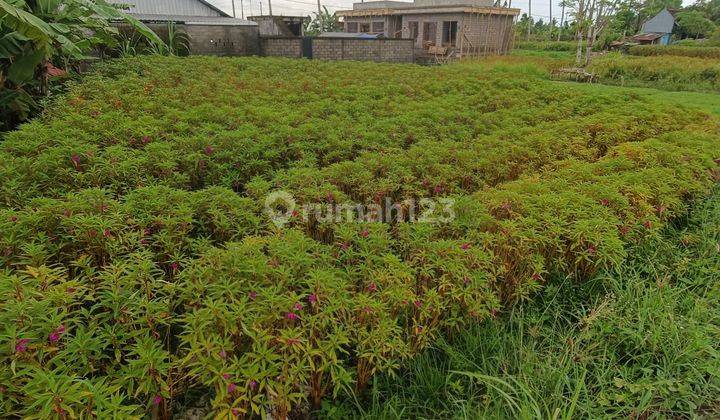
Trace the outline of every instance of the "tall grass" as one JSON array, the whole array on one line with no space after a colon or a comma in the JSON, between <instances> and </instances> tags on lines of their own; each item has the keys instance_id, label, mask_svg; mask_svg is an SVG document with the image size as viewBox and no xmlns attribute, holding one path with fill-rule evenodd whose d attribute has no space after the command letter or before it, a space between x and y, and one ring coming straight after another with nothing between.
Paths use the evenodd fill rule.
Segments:
<instances>
[{"instance_id":1,"label":"tall grass","mask_svg":"<svg viewBox=\"0 0 720 420\"><path fill-rule=\"evenodd\" d=\"M558 278L533 304L516 306L504 319L491 321L445 337L439 344L412 361L399 377L381 377L375 380L370 400L325 407L323 414L329 417L400 418L605 418L609 417L652 418L686 418L700 415L712 418L720 415L720 340L720 261L718 254L720 235L720 191L698 209L681 227L674 227L650 245L634 249L624 269L599 275L591 282L578 285Z\"/></svg>"},{"instance_id":2,"label":"tall grass","mask_svg":"<svg viewBox=\"0 0 720 420\"><path fill-rule=\"evenodd\" d=\"M632 86L646 86L671 90L703 91L720 92L720 60L689 57L665 56L633 57L608 54L593 61L589 67L589 71L597 74L602 83L627 85Z\"/></svg>"},{"instance_id":3,"label":"tall grass","mask_svg":"<svg viewBox=\"0 0 720 420\"><path fill-rule=\"evenodd\" d=\"M682 56L704 58L720 58L720 47L714 46L709 46L702 48L694 46L677 45L669 46L637 45L629 48L628 52L630 55L643 56L663 56L667 55L674 56Z\"/></svg>"}]
</instances>

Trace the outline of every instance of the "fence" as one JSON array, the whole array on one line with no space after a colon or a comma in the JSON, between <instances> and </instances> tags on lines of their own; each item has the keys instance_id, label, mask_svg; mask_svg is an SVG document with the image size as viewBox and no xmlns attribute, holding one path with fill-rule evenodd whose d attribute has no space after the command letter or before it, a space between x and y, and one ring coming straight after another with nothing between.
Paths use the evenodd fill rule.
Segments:
<instances>
[{"instance_id":1,"label":"fence","mask_svg":"<svg viewBox=\"0 0 720 420\"><path fill-rule=\"evenodd\" d=\"M260 54L264 56L275 56L329 60L349 60L404 63L412 63L414 59L414 41L410 39L391 39L387 38L373 39L346 38L336 37L321 37L313 38L260 36Z\"/></svg>"}]
</instances>

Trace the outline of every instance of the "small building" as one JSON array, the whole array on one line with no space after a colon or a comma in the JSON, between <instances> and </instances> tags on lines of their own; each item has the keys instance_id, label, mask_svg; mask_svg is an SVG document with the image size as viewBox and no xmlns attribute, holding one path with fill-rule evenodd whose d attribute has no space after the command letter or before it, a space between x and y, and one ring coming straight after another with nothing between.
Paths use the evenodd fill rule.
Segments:
<instances>
[{"instance_id":1,"label":"small building","mask_svg":"<svg viewBox=\"0 0 720 420\"><path fill-rule=\"evenodd\" d=\"M250 16L246 19L257 23L259 27L259 32L260 36L304 36L304 26L310 19L309 17L301 16L265 16Z\"/></svg>"},{"instance_id":2,"label":"small building","mask_svg":"<svg viewBox=\"0 0 720 420\"><path fill-rule=\"evenodd\" d=\"M412 3L396 1L373 1L353 4L353 10L335 12L342 18L345 32L353 33L381 34L387 38L408 38L413 40L415 48L430 54L442 54L454 58L492 54L505 54L512 48L515 20L521 10L515 8L493 7L493 0L416 0Z\"/></svg>"},{"instance_id":3,"label":"small building","mask_svg":"<svg viewBox=\"0 0 720 420\"><path fill-rule=\"evenodd\" d=\"M162 38L168 40L168 23L174 23L178 31L187 34L190 54L209 55L251 55L258 54L259 34L257 23L249 20L236 19L204 0L112 0L111 3L131 5L125 12L146 24ZM121 30L128 30L128 25L117 23Z\"/></svg>"},{"instance_id":4,"label":"small building","mask_svg":"<svg viewBox=\"0 0 720 420\"><path fill-rule=\"evenodd\" d=\"M637 41L642 44L665 45L669 45L671 36L676 23L675 10L665 8L643 24Z\"/></svg>"}]
</instances>

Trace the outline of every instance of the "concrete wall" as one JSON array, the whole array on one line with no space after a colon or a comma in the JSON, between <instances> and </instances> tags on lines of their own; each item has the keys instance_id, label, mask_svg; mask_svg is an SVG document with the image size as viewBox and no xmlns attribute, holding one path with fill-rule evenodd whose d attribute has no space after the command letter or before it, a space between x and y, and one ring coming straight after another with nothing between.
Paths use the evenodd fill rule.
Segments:
<instances>
[{"instance_id":1,"label":"concrete wall","mask_svg":"<svg viewBox=\"0 0 720 420\"><path fill-rule=\"evenodd\" d=\"M257 25L250 26L248 25L238 26L218 25L176 24L176 30L187 35L189 39L190 54L199 55L240 56L259 54L259 34ZM167 43L168 37L168 24L152 23L145 24ZM116 24L121 33L131 35L135 30L126 24Z\"/></svg>"},{"instance_id":2,"label":"concrete wall","mask_svg":"<svg viewBox=\"0 0 720 420\"><path fill-rule=\"evenodd\" d=\"M414 62L414 51L412 39L364 39L342 38L312 38L312 58L324 60L350 60L387 62L410 63ZM302 57L302 38L262 37L260 53L265 56Z\"/></svg>"}]
</instances>

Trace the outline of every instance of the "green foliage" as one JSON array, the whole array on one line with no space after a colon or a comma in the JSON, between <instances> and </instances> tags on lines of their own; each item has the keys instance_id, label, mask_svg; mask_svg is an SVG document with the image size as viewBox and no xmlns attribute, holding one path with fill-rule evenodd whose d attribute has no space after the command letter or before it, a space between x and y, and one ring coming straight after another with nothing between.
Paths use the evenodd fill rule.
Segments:
<instances>
[{"instance_id":1,"label":"green foliage","mask_svg":"<svg viewBox=\"0 0 720 420\"><path fill-rule=\"evenodd\" d=\"M51 78L64 74L69 60L83 58L89 51L101 45L114 45L117 30L110 25L110 20L124 20L128 22L147 38L163 44L156 35L137 20L123 13L103 0L71 0L67 1L43 0L29 2L0 0L0 131L5 131L28 118L39 110L38 98L47 95Z\"/></svg>"},{"instance_id":2,"label":"green foliage","mask_svg":"<svg viewBox=\"0 0 720 420\"><path fill-rule=\"evenodd\" d=\"M628 51L629 55L644 56L678 56L702 58L720 58L720 47L697 48L686 46L665 46L639 45L630 47Z\"/></svg>"},{"instance_id":3,"label":"green foliage","mask_svg":"<svg viewBox=\"0 0 720 420\"><path fill-rule=\"evenodd\" d=\"M569 41L551 41L544 42L524 41L520 41L515 43L515 48L525 50L548 51L561 51L572 52L576 51L577 47L577 42Z\"/></svg>"},{"instance_id":4,"label":"green foliage","mask_svg":"<svg viewBox=\"0 0 720 420\"><path fill-rule=\"evenodd\" d=\"M140 57L105 63L81 83L75 84L39 119L6 136L0 147L0 361L0 405L8 416L95 417L119 407L131 414L182 415L182 405L198 404L189 395L206 395L211 401L209 415L222 417L271 414L279 419L317 409L329 398L350 391L362 396L377 373L396 373L401 363L447 334L460 332L535 294L552 272L581 282L600 271L619 267L627 256L626 247L652 239L670 221L686 213L688 200L705 194L720 175L719 121L696 111L660 105L631 93L584 94L580 87L549 82L540 68L495 61L438 67L256 58L187 58ZM265 194L276 189L290 192L299 203L383 203L385 199L454 198L456 219L441 223L324 222L294 218L280 231L262 213Z\"/></svg>"},{"instance_id":5,"label":"green foliage","mask_svg":"<svg viewBox=\"0 0 720 420\"><path fill-rule=\"evenodd\" d=\"M320 12L313 13L313 16L306 22L304 30L305 34L310 36L317 35L324 32L331 32L338 31L341 26L336 15L328 11L327 7L324 6Z\"/></svg>"},{"instance_id":6,"label":"green foliage","mask_svg":"<svg viewBox=\"0 0 720 420\"><path fill-rule=\"evenodd\" d=\"M715 30L716 26L713 21L705 17L702 12L693 10L688 10L677 13L677 23L681 32L690 36L696 37L706 36L711 34Z\"/></svg>"},{"instance_id":7,"label":"green foliage","mask_svg":"<svg viewBox=\"0 0 720 420\"><path fill-rule=\"evenodd\" d=\"M663 89L714 92L720 91L720 62L716 59L661 55L644 57L622 56L615 54L609 54L594 60L588 70L598 75L601 82L614 84L648 86ZM700 50L713 50L709 48L675 47L662 47L666 48L682 48L693 51Z\"/></svg>"},{"instance_id":8,"label":"green foliage","mask_svg":"<svg viewBox=\"0 0 720 420\"><path fill-rule=\"evenodd\" d=\"M716 398L720 390L720 345L718 339L720 327L720 261L717 256L720 237L720 192L716 191L711 200L697 205L690 218L651 242L631 249L629 258L621 269L602 273L592 280L579 285L558 276L532 303L514 307L498 321L488 321L460 333L447 334L433 347L406 363L398 377L380 376L374 381L370 399L358 403L351 398L343 404L327 405L322 413L331 418L612 418L628 417L716 418L720 413Z\"/></svg>"}]
</instances>

